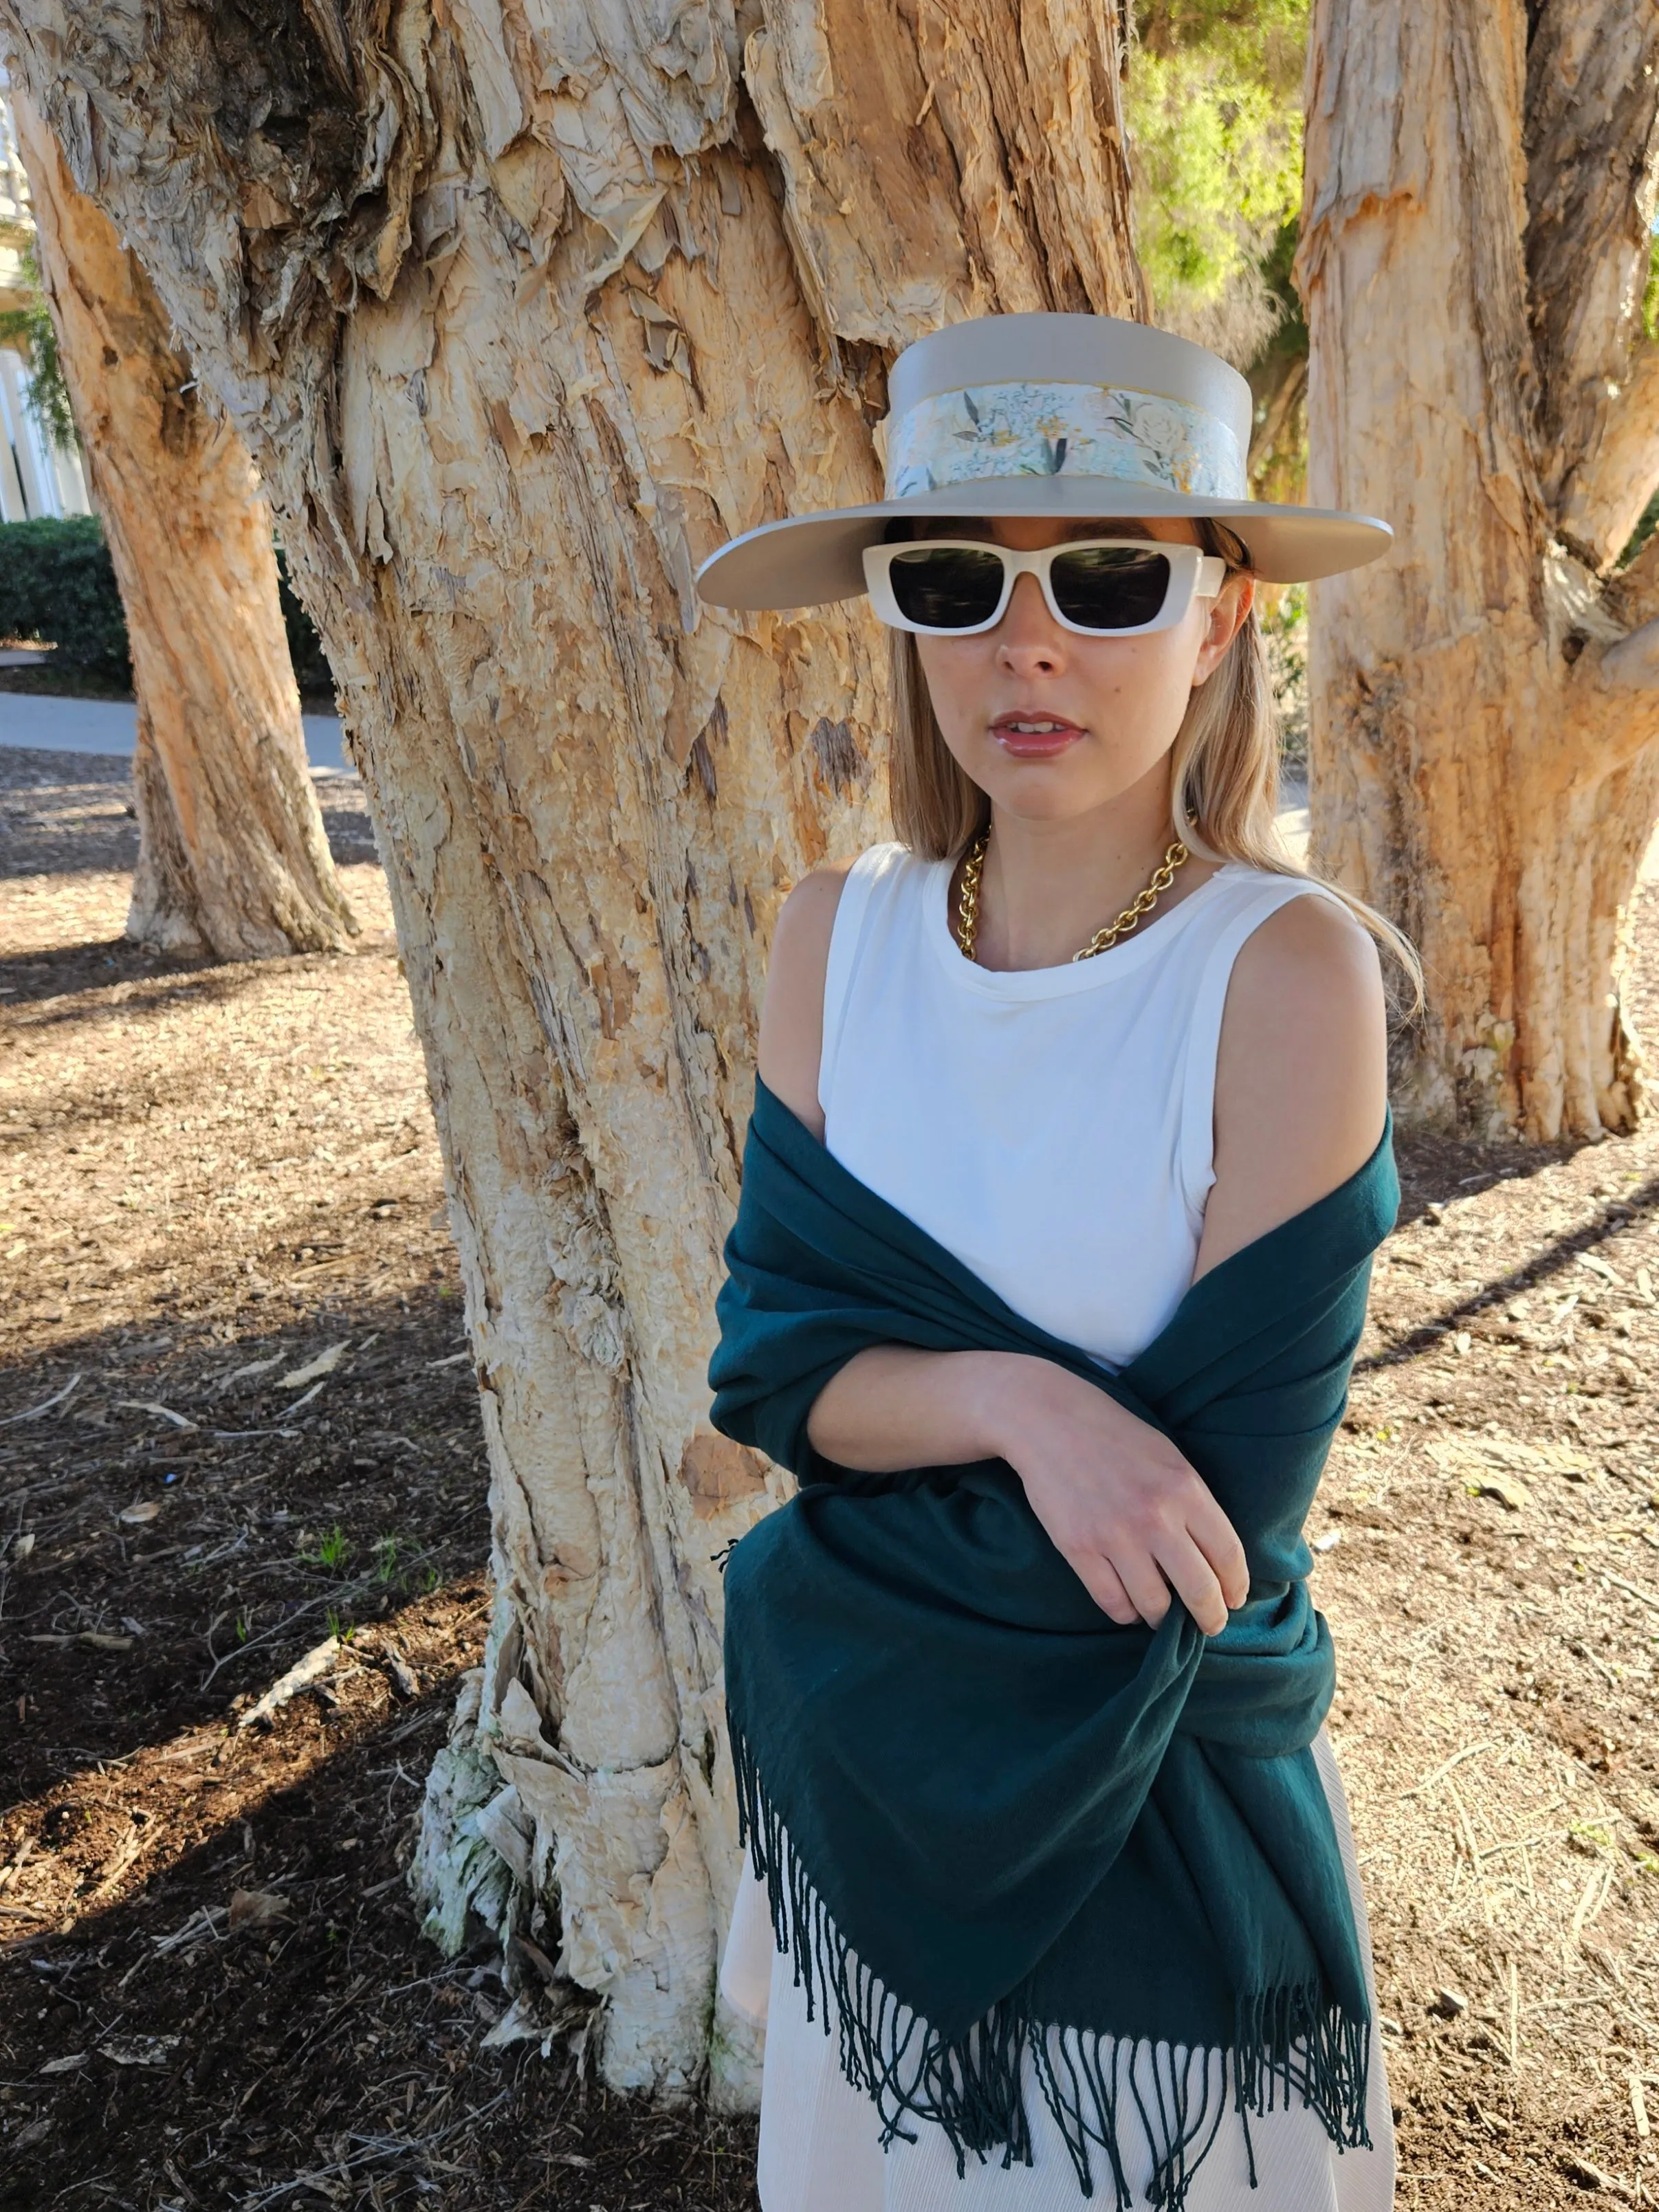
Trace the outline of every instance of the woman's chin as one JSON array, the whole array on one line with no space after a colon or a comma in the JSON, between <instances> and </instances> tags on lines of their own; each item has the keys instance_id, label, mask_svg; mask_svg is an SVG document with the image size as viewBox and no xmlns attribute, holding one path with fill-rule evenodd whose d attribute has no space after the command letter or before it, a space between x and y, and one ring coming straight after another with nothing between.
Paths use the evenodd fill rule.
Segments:
<instances>
[{"instance_id":1,"label":"woman's chin","mask_svg":"<svg viewBox=\"0 0 1659 2212\"><path fill-rule=\"evenodd\" d=\"M1042 761L1012 761L1003 757L986 764L985 772L975 777L998 811L1015 818L1036 823L1062 821L1090 814L1121 795L1124 786L1076 773L1075 757L1070 753Z\"/></svg>"}]
</instances>

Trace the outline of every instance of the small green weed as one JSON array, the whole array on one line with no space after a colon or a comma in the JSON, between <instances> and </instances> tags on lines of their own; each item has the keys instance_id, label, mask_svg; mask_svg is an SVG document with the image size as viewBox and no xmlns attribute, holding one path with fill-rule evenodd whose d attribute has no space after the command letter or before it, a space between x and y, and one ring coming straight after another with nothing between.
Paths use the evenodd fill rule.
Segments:
<instances>
[{"instance_id":1,"label":"small green weed","mask_svg":"<svg viewBox=\"0 0 1659 2212\"><path fill-rule=\"evenodd\" d=\"M352 1547L342 1528L337 1523L319 1542L316 1555L319 1564L331 1571L337 1571L344 1566L350 1555Z\"/></svg>"}]
</instances>

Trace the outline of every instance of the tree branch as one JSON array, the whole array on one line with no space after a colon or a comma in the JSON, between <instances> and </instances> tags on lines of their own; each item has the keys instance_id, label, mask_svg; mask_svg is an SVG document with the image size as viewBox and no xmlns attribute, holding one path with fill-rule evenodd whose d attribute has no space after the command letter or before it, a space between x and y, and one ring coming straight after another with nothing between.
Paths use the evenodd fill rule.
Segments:
<instances>
[{"instance_id":1,"label":"tree branch","mask_svg":"<svg viewBox=\"0 0 1659 2212\"><path fill-rule=\"evenodd\" d=\"M1607 580L1600 603L1607 617L1623 630L1631 630L1659 615L1659 532L1651 536L1630 566Z\"/></svg>"},{"instance_id":2,"label":"tree branch","mask_svg":"<svg viewBox=\"0 0 1659 2212\"><path fill-rule=\"evenodd\" d=\"M1586 641L1572 672L1572 690L1583 716L1577 740L1598 775L1623 769L1659 738L1659 536L1654 537L1627 570L1608 581L1578 633ZM1586 588L1594 590L1594 579L1584 574Z\"/></svg>"},{"instance_id":3,"label":"tree branch","mask_svg":"<svg viewBox=\"0 0 1659 2212\"><path fill-rule=\"evenodd\" d=\"M1585 599L1577 616L1557 617L1558 636L1577 635L1583 642L1572 673L1572 689L1583 717L1578 739L1598 775L1626 766L1659 738L1659 536L1655 536L1628 568L1597 590L1595 576L1568 561L1559 561L1558 572L1578 578Z\"/></svg>"},{"instance_id":4,"label":"tree branch","mask_svg":"<svg viewBox=\"0 0 1659 2212\"><path fill-rule=\"evenodd\" d=\"M1634 461L1643 411L1628 422L1635 351L1642 346L1640 306L1648 266L1655 168L1659 161L1659 11L1577 0L1543 0L1528 41L1526 93L1526 252L1534 349L1540 382L1536 422L1540 476L1562 539L1595 568L1616 556L1635 518L1619 528L1628 501L1619 493L1617 471Z\"/></svg>"},{"instance_id":5,"label":"tree branch","mask_svg":"<svg viewBox=\"0 0 1659 2212\"><path fill-rule=\"evenodd\" d=\"M1643 690L1659 688L1659 617L1656 617L1600 651L1596 665L1596 680L1601 688Z\"/></svg>"},{"instance_id":6,"label":"tree branch","mask_svg":"<svg viewBox=\"0 0 1659 2212\"><path fill-rule=\"evenodd\" d=\"M1619 556L1659 480L1659 345L1645 340L1638 349L1627 380L1590 424L1593 442L1567 470L1560 490L1559 532L1561 539L1592 567L1601 570Z\"/></svg>"}]
</instances>

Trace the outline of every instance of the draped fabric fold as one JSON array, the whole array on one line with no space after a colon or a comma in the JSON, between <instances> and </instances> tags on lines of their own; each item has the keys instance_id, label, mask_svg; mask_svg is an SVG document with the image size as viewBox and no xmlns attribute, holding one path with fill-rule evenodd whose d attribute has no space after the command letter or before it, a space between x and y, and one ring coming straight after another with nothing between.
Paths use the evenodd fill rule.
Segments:
<instances>
[{"instance_id":1,"label":"draped fabric fold","mask_svg":"<svg viewBox=\"0 0 1659 2212\"><path fill-rule=\"evenodd\" d=\"M1117 1375L1024 1321L933 1239L842 1167L758 1082L711 1373L715 1425L795 1472L800 1491L738 1545L726 1568L726 1692L744 1832L781 1943L839 2038L843 2070L873 2097L887 2136L937 2123L963 2157L1030 2158L1023 2082L1034 2079L1066 2132L1085 2196L1103 2179L1127 2206L1116 2136L1130 2095L1156 2146L1152 2201L1176 2212L1226 2106L1247 2116L1293 2095L1313 2105L1339 2145L1363 2146L1370 2012L1360 1948L1330 1813L1310 1750L1334 1687L1330 1635L1308 1595L1303 1525L1338 1420L1363 1322L1371 1259L1399 1200L1389 1134L1346 1184L1201 1278L1154 1343ZM824 1383L861 1349L878 1344L1035 1353L1080 1374L1174 1440L1229 1513L1249 1559L1250 1598L1210 1640L1177 1603L1156 1631L1111 1623L1051 1544L1003 1461L870 1476L823 1461L806 1438L808 1413Z\"/></svg>"}]
</instances>

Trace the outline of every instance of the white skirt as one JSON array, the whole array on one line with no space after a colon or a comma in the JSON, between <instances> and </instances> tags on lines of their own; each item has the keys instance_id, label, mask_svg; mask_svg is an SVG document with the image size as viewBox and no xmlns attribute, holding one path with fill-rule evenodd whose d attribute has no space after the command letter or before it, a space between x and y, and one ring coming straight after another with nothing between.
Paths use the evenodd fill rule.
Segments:
<instances>
[{"instance_id":1,"label":"white skirt","mask_svg":"<svg viewBox=\"0 0 1659 2212\"><path fill-rule=\"evenodd\" d=\"M1027 2063L1025 2099L1033 2141L1033 2165L1009 2166L971 2158L959 2178L953 2150L939 2126L916 2123L915 2142L896 2137L884 2151L874 2103L843 2078L833 2021L810 2018L789 1958L775 1950L765 1887L749 1868L742 1882L720 1972L721 1991L736 2008L767 2028L757 2185L763 2212L1073 2212L1085 2203L1070 2154ZM1339 2150L1316 2115L1296 2102L1248 2121L1229 2111L1190 2185L1187 2212L1390 2212L1395 2191L1394 2138L1366 1919L1346 1800L1328 1735L1322 1729L1312 1747L1334 1818L1364 1952L1372 2024L1366 2117L1371 2148ZM1127 2099L1120 2106L1120 2156L1137 2202L1145 2203L1153 2156ZM1103 2212L1111 2205L1111 2176L1097 2157L1093 2204ZM1251 2152L1258 2185L1249 2185Z\"/></svg>"}]
</instances>

